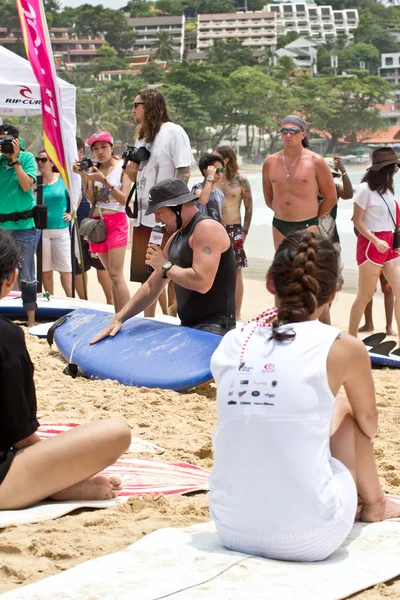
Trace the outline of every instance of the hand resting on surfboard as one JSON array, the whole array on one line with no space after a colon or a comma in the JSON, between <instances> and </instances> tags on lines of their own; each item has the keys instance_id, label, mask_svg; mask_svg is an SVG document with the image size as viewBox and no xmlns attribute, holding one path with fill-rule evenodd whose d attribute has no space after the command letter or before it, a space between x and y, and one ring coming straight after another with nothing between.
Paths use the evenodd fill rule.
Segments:
<instances>
[{"instance_id":1,"label":"hand resting on surfboard","mask_svg":"<svg viewBox=\"0 0 400 600\"><path fill-rule=\"evenodd\" d=\"M107 337L114 337L121 330L123 323L115 316L109 324L101 331L90 341L90 345L93 345L106 338Z\"/></svg>"}]
</instances>

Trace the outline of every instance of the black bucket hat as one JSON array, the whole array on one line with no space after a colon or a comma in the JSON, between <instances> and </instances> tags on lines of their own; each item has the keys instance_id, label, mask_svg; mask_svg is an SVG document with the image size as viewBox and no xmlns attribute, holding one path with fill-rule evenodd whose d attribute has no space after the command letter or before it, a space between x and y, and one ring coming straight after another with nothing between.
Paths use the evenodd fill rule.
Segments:
<instances>
[{"instance_id":1,"label":"black bucket hat","mask_svg":"<svg viewBox=\"0 0 400 600\"><path fill-rule=\"evenodd\" d=\"M190 192L187 186L181 179L175 178L171 178L160 181L151 188L149 192L149 203L145 214L146 216L152 214L161 207L173 207L181 205L191 201L197 200L197 196L196 196Z\"/></svg>"}]
</instances>

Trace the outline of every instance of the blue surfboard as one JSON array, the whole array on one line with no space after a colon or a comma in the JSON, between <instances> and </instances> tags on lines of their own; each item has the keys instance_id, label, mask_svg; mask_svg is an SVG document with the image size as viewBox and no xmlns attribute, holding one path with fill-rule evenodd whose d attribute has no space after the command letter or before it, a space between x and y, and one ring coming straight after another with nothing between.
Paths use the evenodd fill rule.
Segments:
<instances>
[{"instance_id":1,"label":"blue surfboard","mask_svg":"<svg viewBox=\"0 0 400 600\"><path fill-rule=\"evenodd\" d=\"M169 389L183 391L211 380L210 361L222 338L218 335L156 320L134 317L125 322L120 332L113 338L108 338L90 347L89 341L109 323L114 316L105 312L86 309L78 309L71 313L63 324L56 329L54 339L61 354L69 363L76 364L85 377L99 379L112 379L129 386Z\"/></svg>"},{"instance_id":2,"label":"blue surfboard","mask_svg":"<svg viewBox=\"0 0 400 600\"><path fill-rule=\"evenodd\" d=\"M86 307L95 310L103 310L106 312L114 312L113 306L72 298L52 296L48 297L42 294L37 294L37 306L35 314L36 321L53 321L69 313L73 310ZM26 313L22 303L21 294L13 292L0 301L0 314L12 320L15 319L22 320L26 320Z\"/></svg>"}]
</instances>

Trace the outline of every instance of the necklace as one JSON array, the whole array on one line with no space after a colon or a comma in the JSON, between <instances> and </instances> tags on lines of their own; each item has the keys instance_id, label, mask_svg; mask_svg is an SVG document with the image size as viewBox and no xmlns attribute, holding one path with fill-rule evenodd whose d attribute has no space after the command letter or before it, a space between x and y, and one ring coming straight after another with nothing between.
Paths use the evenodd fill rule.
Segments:
<instances>
[{"instance_id":1,"label":"necklace","mask_svg":"<svg viewBox=\"0 0 400 600\"><path fill-rule=\"evenodd\" d=\"M284 150L282 150L282 158L284 169L286 173L286 178L288 179L290 176L291 171L298 160L302 157L304 151L304 147L300 155L295 159L290 168L289 171L287 169L285 164L284 155Z\"/></svg>"}]
</instances>

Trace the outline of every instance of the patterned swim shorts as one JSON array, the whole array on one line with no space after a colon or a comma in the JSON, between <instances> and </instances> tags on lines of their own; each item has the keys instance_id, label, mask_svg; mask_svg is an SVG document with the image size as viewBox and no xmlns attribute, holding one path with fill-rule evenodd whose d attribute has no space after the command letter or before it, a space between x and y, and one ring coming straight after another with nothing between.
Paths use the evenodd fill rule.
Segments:
<instances>
[{"instance_id":1,"label":"patterned swim shorts","mask_svg":"<svg viewBox=\"0 0 400 600\"><path fill-rule=\"evenodd\" d=\"M248 261L245 253L242 234L242 229L241 225L237 224L233 224L231 225L225 225L226 230L232 242L233 247L235 256L236 265L236 269L248 266Z\"/></svg>"}]
</instances>

